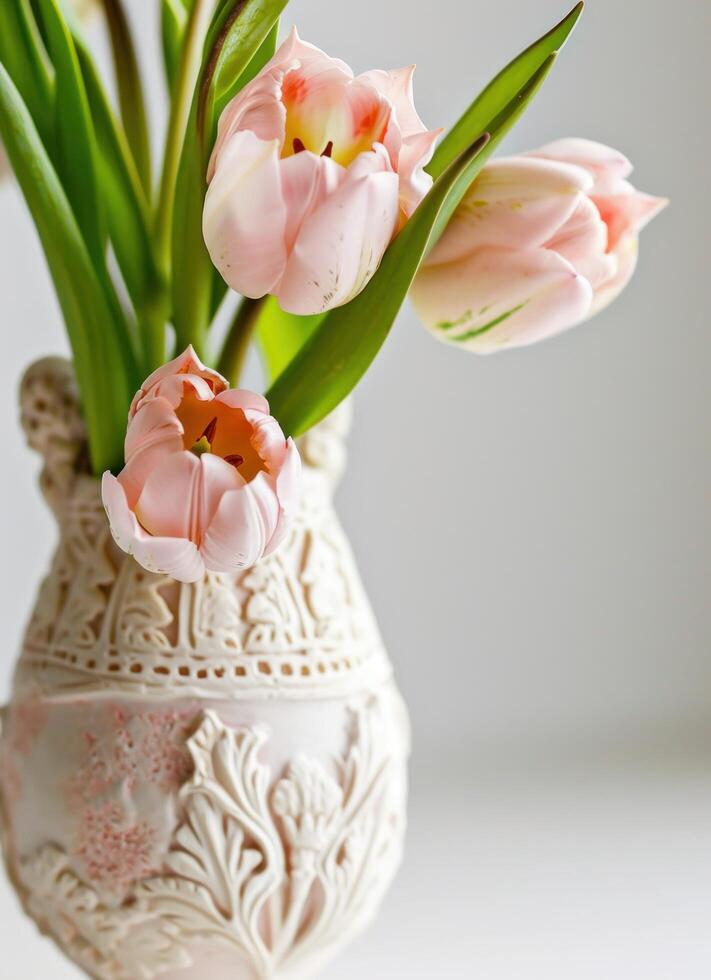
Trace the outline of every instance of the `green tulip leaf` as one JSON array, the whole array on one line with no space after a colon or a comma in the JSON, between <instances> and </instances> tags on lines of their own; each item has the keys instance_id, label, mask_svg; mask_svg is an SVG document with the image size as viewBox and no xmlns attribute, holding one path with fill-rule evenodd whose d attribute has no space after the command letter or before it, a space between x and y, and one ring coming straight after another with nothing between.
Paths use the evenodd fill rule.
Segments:
<instances>
[{"instance_id":1,"label":"green tulip leaf","mask_svg":"<svg viewBox=\"0 0 711 980\"><path fill-rule=\"evenodd\" d=\"M107 269L106 258L107 224L103 197L99 182L99 153L86 91L74 42L57 0L37 0L49 54L55 69L54 138L51 144L50 157L80 227L112 315L103 328L113 332L121 352L121 362L129 378L137 374L137 360L133 337Z\"/></svg>"},{"instance_id":2,"label":"green tulip leaf","mask_svg":"<svg viewBox=\"0 0 711 980\"><path fill-rule=\"evenodd\" d=\"M0 135L40 237L69 334L87 427L92 462L95 474L121 465L127 411L132 393L132 379L119 368L122 356L114 332L107 328L113 314L74 213L27 108L4 66L0 62Z\"/></svg>"},{"instance_id":3,"label":"green tulip leaf","mask_svg":"<svg viewBox=\"0 0 711 980\"><path fill-rule=\"evenodd\" d=\"M217 108L237 92L272 55L276 38L274 27L288 0L227 0L218 7L207 34L202 67L195 91L178 173L173 220L172 251L172 300L173 320L179 347L192 343L198 351L204 352L205 340L219 286L215 286L215 272L202 237L202 215L206 190L206 174L217 122Z\"/></svg>"},{"instance_id":4,"label":"green tulip leaf","mask_svg":"<svg viewBox=\"0 0 711 980\"><path fill-rule=\"evenodd\" d=\"M168 313L167 285L161 275L152 237L150 213L138 172L123 131L115 117L90 54L81 40L75 37L75 43L90 106L99 152L99 178L107 215L109 234L123 279L139 320L148 319L155 329L156 337L146 337L145 363L143 371L148 373L164 360L164 331Z\"/></svg>"},{"instance_id":5,"label":"green tulip leaf","mask_svg":"<svg viewBox=\"0 0 711 980\"><path fill-rule=\"evenodd\" d=\"M104 262L105 226L105 215L97 177L98 155L88 101L74 44L67 24L56 0L38 0L50 57L56 72L56 90L54 102L54 164L83 234L95 265L99 267Z\"/></svg>"},{"instance_id":6,"label":"green tulip leaf","mask_svg":"<svg viewBox=\"0 0 711 980\"><path fill-rule=\"evenodd\" d=\"M29 0L0 0L0 57L31 114L37 128L46 146L51 141L53 128L54 83L53 70L43 43Z\"/></svg>"},{"instance_id":7,"label":"green tulip leaf","mask_svg":"<svg viewBox=\"0 0 711 980\"><path fill-rule=\"evenodd\" d=\"M439 145L428 168L428 172L435 178L441 175L472 141L483 132L493 132L494 121L516 95L536 74L549 57L560 50L575 26L584 8L584 3L580 1L562 21L522 53L500 72L476 99Z\"/></svg>"},{"instance_id":8,"label":"green tulip leaf","mask_svg":"<svg viewBox=\"0 0 711 980\"><path fill-rule=\"evenodd\" d=\"M169 91L173 91L180 61L182 47L188 16L188 11L182 0L161 0L161 33L164 67Z\"/></svg>"},{"instance_id":9,"label":"green tulip leaf","mask_svg":"<svg viewBox=\"0 0 711 980\"><path fill-rule=\"evenodd\" d=\"M121 0L102 0L109 32L114 63L121 115L127 140L145 191L148 196L151 192L152 176L150 142L143 89L138 61L131 31Z\"/></svg>"}]
</instances>

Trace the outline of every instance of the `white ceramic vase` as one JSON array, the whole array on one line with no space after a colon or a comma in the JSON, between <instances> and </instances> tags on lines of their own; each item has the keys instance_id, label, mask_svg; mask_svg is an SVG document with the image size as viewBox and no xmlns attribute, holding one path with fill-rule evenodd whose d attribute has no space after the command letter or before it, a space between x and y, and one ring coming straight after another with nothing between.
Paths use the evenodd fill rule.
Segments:
<instances>
[{"instance_id":1,"label":"white ceramic vase","mask_svg":"<svg viewBox=\"0 0 711 980\"><path fill-rule=\"evenodd\" d=\"M257 980L310 977L371 920L400 860L405 820L408 721L346 540L331 505L332 492L344 466L348 410L342 409L302 440L306 492L302 510L289 539L277 553L238 577L210 573L199 584L183 585L143 570L113 545L96 481L83 473L84 431L69 364L50 358L31 367L22 384L22 419L29 443L45 457L41 486L60 523L60 542L31 618L15 675L12 703L4 710L0 760L0 780L6 866L27 912L89 976L106 980Z\"/></svg>"}]
</instances>

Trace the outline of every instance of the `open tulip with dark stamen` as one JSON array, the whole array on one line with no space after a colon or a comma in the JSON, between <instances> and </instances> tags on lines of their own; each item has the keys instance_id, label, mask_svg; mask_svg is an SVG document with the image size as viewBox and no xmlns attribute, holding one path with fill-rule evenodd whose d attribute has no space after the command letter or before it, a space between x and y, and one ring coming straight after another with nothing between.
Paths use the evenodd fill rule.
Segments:
<instances>
[{"instance_id":1,"label":"open tulip with dark stamen","mask_svg":"<svg viewBox=\"0 0 711 980\"><path fill-rule=\"evenodd\" d=\"M149 570L167 572L180 581L196 581L207 571L228 571L250 566L276 549L284 536L300 495L300 458L293 440L285 438L262 396L243 390L230 388L223 377L202 365L190 347L182 356L154 372L134 398L125 445L126 465L117 478L106 472L101 488L116 543Z\"/></svg>"}]
</instances>

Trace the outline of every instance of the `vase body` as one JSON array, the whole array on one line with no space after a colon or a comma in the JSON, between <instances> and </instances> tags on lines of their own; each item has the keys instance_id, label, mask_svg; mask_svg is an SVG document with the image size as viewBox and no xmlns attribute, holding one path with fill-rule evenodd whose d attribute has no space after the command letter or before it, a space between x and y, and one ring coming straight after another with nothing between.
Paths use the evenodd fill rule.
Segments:
<instances>
[{"instance_id":1,"label":"vase body","mask_svg":"<svg viewBox=\"0 0 711 980\"><path fill-rule=\"evenodd\" d=\"M44 361L30 370L23 383L23 419L30 443L46 457L41 485L61 524L59 546L30 620L16 672L11 704L4 710L0 756L1 821L7 869L27 912L88 975L102 980L226 980L310 977L371 920L400 860L404 832L408 730L406 713L330 497L344 464L345 411L326 420L301 442L306 479L303 506L288 539L277 553L240 575L210 574L190 586L147 572L114 547L96 481L80 472L82 426L68 368L60 361Z\"/></svg>"}]
</instances>

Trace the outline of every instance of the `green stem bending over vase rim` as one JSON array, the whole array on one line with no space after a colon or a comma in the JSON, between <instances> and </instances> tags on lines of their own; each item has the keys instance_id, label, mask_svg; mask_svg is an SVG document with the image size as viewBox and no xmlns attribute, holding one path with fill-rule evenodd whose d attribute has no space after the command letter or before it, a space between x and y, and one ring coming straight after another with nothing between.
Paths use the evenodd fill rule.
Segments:
<instances>
[{"instance_id":1,"label":"green stem bending over vase rim","mask_svg":"<svg viewBox=\"0 0 711 980\"><path fill-rule=\"evenodd\" d=\"M160 180L154 207L148 120L134 39L122 0L102 0L112 49L121 114L114 112L93 58L76 25L68 22L59 0L2 0L0 7L0 135L37 228L70 338L88 433L92 469L96 474L121 468L126 415L132 395L149 372L191 342L202 358L237 384L249 346L256 339L264 355L271 409L288 435L298 435L319 421L353 390L386 339L420 265L481 168L534 97L583 10L579 2L562 21L504 68L473 102L441 142L428 169L434 180L433 188L393 242L368 286L351 302L322 316L298 317L283 312L272 298L242 301L218 358L210 357L210 328L227 289L210 261L201 233L206 174L221 111L240 89L260 71L276 49L279 18L288 0L161 0L162 41L170 108ZM168 324L174 328L175 342L168 346Z\"/></svg>"},{"instance_id":2,"label":"green stem bending over vase rim","mask_svg":"<svg viewBox=\"0 0 711 980\"><path fill-rule=\"evenodd\" d=\"M240 379L249 350L263 309L268 298L264 297L260 299L253 299L243 298L238 307L231 323L216 366L219 373L227 378Z\"/></svg>"}]
</instances>

